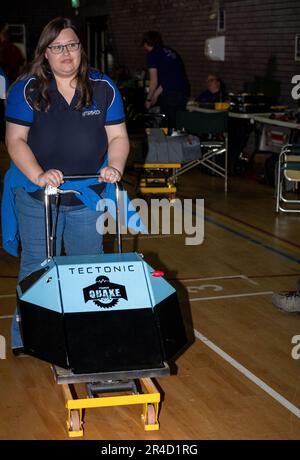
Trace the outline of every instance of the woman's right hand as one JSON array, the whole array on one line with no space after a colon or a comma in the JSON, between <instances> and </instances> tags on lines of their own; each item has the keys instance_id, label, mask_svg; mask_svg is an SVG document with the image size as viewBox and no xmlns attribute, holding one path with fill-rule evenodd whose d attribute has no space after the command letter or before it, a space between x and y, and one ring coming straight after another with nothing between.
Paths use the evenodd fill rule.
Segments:
<instances>
[{"instance_id":1,"label":"woman's right hand","mask_svg":"<svg viewBox=\"0 0 300 460\"><path fill-rule=\"evenodd\" d=\"M54 169L50 169L40 174L37 179L36 184L40 187L45 187L46 185L50 185L55 187L59 187L64 181L63 178L63 174L60 170Z\"/></svg>"}]
</instances>

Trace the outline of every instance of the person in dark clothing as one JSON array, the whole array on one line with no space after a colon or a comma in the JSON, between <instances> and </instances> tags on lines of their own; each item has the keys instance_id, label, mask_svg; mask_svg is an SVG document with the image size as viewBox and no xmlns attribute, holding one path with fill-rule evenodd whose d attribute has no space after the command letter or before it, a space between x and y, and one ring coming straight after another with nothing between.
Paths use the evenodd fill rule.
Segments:
<instances>
[{"instance_id":1,"label":"person in dark clothing","mask_svg":"<svg viewBox=\"0 0 300 460\"><path fill-rule=\"evenodd\" d=\"M207 84L207 89L199 94L195 99L197 102L208 103L222 102L225 101L226 97L225 90L225 86L224 84L218 76L213 74L208 75L206 82Z\"/></svg>"},{"instance_id":2,"label":"person in dark clothing","mask_svg":"<svg viewBox=\"0 0 300 460\"><path fill-rule=\"evenodd\" d=\"M4 141L5 135L5 124L4 120L5 106L5 101L9 83L4 71L2 67L1 66L1 55L0 58L0 142Z\"/></svg>"},{"instance_id":3,"label":"person in dark clothing","mask_svg":"<svg viewBox=\"0 0 300 460\"><path fill-rule=\"evenodd\" d=\"M176 111L185 110L188 93L188 84L183 64L177 52L169 48L164 46L161 36L158 32L153 31L149 31L143 36L142 43L147 53L147 67L149 71L150 83L149 90L145 104L145 108L148 109L156 104L158 97L160 97L160 111L166 115L169 131L176 126Z\"/></svg>"},{"instance_id":4,"label":"person in dark clothing","mask_svg":"<svg viewBox=\"0 0 300 460\"><path fill-rule=\"evenodd\" d=\"M20 74L24 63L24 59L22 54L19 48L15 44L10 41L9 35L7 29L7 25L2 24L4 25L0 25L0 45L1 65L8 79L10 84L13 83Z\"/></svg>"}]
</instances>

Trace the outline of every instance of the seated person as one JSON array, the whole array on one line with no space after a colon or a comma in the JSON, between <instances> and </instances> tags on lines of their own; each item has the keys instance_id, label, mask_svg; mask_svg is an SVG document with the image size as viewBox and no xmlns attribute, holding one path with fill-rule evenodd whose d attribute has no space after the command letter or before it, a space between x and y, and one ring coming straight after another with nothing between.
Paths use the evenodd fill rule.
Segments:
<instances>
[{"instance_id":1,"label":"seated person","mask_svg":"<svg viewBox=\"0 0 300 460\"><path fill-rule=\"evenodd\" d=\"M213 74L209 74L206 80L207 85L207 89L198 95L195 99L198 102L206 103L210 103L221 102L225 100L225 88L224 84L219 77Z\"/></svg>"}]
</instances>

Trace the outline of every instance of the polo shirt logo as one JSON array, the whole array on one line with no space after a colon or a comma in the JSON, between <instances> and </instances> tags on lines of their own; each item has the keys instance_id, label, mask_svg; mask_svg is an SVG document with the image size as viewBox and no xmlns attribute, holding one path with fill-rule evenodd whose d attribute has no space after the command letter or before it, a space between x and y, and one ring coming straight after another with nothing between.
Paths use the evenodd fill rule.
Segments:
<instances>
[{"instance_id":1,"label":"polo shirt logo","mask_svg":"<svg viewBox=\"0 0 300 460\"><path fill-rule=\"evenodd\" d=\"M94 99L92 103L89 107L83 108L82 115L83 117L90 116L96 116L101 114L101 110L98 109L97 103Z\"/></svg>"},{"instance_id":2,"label":"polo shirt logo","mask_svg":"<svg viewBox=\"0 0 300 460\"><path fill-rule=\"evenodd\" d=\"M97 109L95 110L85 110L82 112L82 116L84 117L89 116L96 116L101 114L101 110Z\"/></svg>"}]
</instances>

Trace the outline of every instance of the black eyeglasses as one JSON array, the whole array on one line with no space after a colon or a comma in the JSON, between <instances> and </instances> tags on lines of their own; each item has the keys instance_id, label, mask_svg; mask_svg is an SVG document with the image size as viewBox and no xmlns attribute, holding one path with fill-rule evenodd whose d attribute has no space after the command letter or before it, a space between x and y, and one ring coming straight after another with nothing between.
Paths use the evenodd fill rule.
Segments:
<instances>
[{"instance_id":1,"label":"black eyeglasses","mask_svg":"<svg viewBox=\"0 0 300 460\"><path fill-rule=\"evenodd\" d=\"M48 46L48 47L54 55L55 54L60 54L62 53L64 49L66 49L70 52L78 51L78 50L80 46L80 42L69 43L64 45L54 45Z\"/></svg>"}]
</instances>

